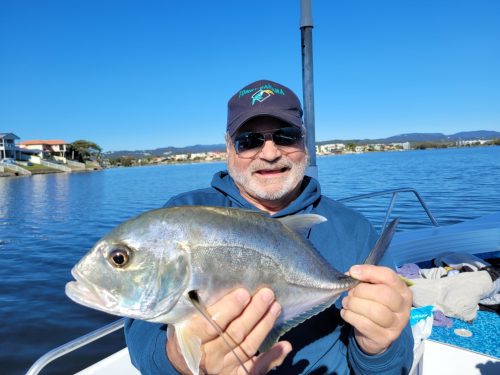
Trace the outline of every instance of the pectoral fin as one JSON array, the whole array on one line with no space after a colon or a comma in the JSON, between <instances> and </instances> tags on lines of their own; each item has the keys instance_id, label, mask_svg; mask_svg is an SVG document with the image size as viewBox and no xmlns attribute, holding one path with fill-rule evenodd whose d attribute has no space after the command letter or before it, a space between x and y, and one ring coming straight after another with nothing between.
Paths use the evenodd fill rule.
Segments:
<instances>
[{"instance_id":1,"label":"pectoral fin","mask_svg":"<svg viewBox=\"0 0 500 375\"><path fill-rule=\"evenodd\" d=\"M192 334L192 332L187 329L185 322L180 322L182 323L175 324L173 328L175 331L176 336L178 345L181 353L188 367L193 375L198 375L201 358L201 339L198 337ZM167 334L169 338L172 336L172 332L170 331L173 326L169 325Z\"/></svg>"},{"instance_id":2,"label":"pectoral fin","mask_svg":"<svg viewBox=\"0 0 500 375\"><path fill-rule=\"evenodd\" d=\"M201 302L197 291L193 290L188 292L188 296L190 300L193 305L204 318L211 324L228 347L236 358L240 365L242 367L246 374L250 374L243 362L239 357L234 350L232 345L228 342L228 338L235 347L239 345L235 341L229 334L225 334L218 324L217 324L209 314L205 306Z\"/></svg>"}]
</instances>

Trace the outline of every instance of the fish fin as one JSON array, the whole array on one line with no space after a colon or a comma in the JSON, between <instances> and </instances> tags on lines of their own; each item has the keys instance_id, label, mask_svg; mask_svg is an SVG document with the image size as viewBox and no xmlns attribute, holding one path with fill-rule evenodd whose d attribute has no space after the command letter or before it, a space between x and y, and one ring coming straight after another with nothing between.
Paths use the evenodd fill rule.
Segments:
<instances>
[{"instance_id":1,"label":"fish fin","mask_svg":"<svg viewBox=\"0 0 500 375\"><path fill-rule=\"evenodd\" d=\"M240 365L242 367L246 374L250 375L250 373L243 362L233 349L233 345L235 347L239 346L233 338L228 334L224 333L222 329L213 319L209 314L206 308L202 303L196 290L190 290L188 294L189 299L193 305L198 311L212 326L217 332L231 351L236 358ZM250 358L250 356L242 350L241 346L240 348L247 357ZM232 342L232 346L228 341L228 338Z\"/></svg>"},{"instance_id":2,"label":"fish fin","mask_svg":"<svg viewBox=\"0 0 500 375\"><path fill-rule=\"evenodd\" d=\"M396 227L399 222L399 218L396 218L386 227L380 236L376 243L367 257L364 264L377 264L380 260L389 246L395 232Z\"/></svg>"},{"instance_id":3,"label":"fish fin","mask_svg":"<svg viewBox=\"0 0 500 375\"><path fill-rule=\"evenodd\" d=\"M292 319L276 324L259 347L259 351L262 353L268 351L279 339L284 334L310 318L318 314L326 309L332 305L338 298L338 294L335 294L332 298L309 310L299 315Z\"/></svg>"},{"instance_id":4,"label":"fish fin","mask_svg":"<svg viewBox=\"0 0 500 375\"><path fill-rule=\"evenodd\" d=\"M303 236L306 236L311 227L317 224L327 221L325 217L315 214L299 214L297 215L292 215L284 217L278 219L281 223L295 232Z\"/></svg>"},{"instance_id":5,"label":"fish fin","mask_svg":"<svg viewBox=\"0 0 500 375\"><path fill-rule=\"evenodd\" d=\"M174 325L174 327L178 345L181 353L189 369L193 375L199 375L199 368L201 360L202 353L201 352L201 339L193 334L185 328L188 327L183 323L179 323ZM167 337L172 335L171 327L169 324L167 333Z\"/></svg>"},{"instance_id":6,"label":"fish fin","mask_svg":"<svg viewBox=\"0 0 500 375\"><path fill-rule=\"evenodd\" d=\"M280 337L289 330L295 326L292 326L288 328L286 326L282 325L277 325L273 327L273 328L262 343L259 348L259 352L262 353L268 351L273 345L277 343Z\"/></svg>"},{"instance_id":7,"label":"fish fin","mask_svg":"<svg viewBox=\"0 0 500 375\"><path fill-rule=\"evenodd\" d=\"M415 283L409 279L404 277L400 275L399 274L399 278L409 287L414 285Z\"/></svg>"}]
</instances>

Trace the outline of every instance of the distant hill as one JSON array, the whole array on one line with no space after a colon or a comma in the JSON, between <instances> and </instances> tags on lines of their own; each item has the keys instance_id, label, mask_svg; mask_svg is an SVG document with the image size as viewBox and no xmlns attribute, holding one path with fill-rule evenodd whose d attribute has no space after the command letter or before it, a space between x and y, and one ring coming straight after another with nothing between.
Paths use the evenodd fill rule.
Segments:
<instances>
[{"instance_id":1,"label":"distant hill","mask_svg":"<svg viewBox=\"0 0 500 375\"><path fill-rule=\"evenodd\" d=\"M480 140L500 138L500 132L483 130L473 131L461 132L449 135L446 135L442 133L407 133L379 139L366 139L344 140L339 140L339 139L317 142L318 144L339 143L353 142L359 144L382 143L391 143L414 142L452 142L462 140Z\"/></svg>"},{"instance_id":2,"label":"distant hill","mask_svg":"<svg viewBox=\"0 0 500 375\"><path fill-rule=\"evenodd\" d=\"M500 138L500 132L483 130L478 131L460 132L452 135L455 139L459 139L459 138L463 140L468 139L472 140L479 139L493 139Z\"/></svg>"},{"instance_id":3,"label":"distant hill","mask_svg":"<svg viewBox=\"0 0 500 375\"><path fill-rule=\"evenodd\" d=\"M355 139L349 140L343 139L337 139L315 142L319 145L331 143L345 143L352 142L358 144L383 143L420 142L452 142L460 140L479 140L500 138L500 132L494 131L481 130L473 131L461 132L449 135L441 133L412 133L402 134L380 139ZM200 145L196 145L183 147L166 147L147 150L141 150L129 151L125 150L104 152L103 156L107 158L116 158L126 156L137 158L144 158L148 156L166 156L174 154L185 154L207 152L221 152L225 151L225 144Z\"/></svg>"},{"instance_id":4,"label":"distant hill","mask_svg":"<svg viewBox=\"0 0 500 375\"><path fill-rule=\"evenodd\" d=\"M499 132L493 131L479 130L481 131L475 131L461 132L449 135L447 135L440 133L415 133L403 134L394 136L384 139L385 142L423 142L429 141L432 142L446 142L462 140L479 140L499 138L500 134Z\"/></svg>"},{"instance_id":5,"label":"distant hill","mask_svg":"<svg viewBox=\"0 0 500 375\"><path fill-rule=\"evenodd\" d=\"M197 145L182 147L175 147L171 146L167 147L148 150L144 150L126 151L127 150L103 152L103 155L107 158L116 158L124 156L127 156L135 158L143 158L149 156L154 156L158 157L171 155L174 154L186 154L208 152L222 152L226 150L225 144L215 144L211 145Z\"/></svg>"}]
</instances>

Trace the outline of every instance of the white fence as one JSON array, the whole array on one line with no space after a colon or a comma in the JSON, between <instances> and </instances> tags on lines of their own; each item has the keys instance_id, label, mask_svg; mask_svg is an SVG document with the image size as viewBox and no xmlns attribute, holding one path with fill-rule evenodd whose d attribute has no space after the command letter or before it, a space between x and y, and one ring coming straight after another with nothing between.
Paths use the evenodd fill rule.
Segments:
<instances>
[{"instance_id":1,"label":"white fence","mask_svg":"<svg viewBox=\"0 0 500 375\"><path fill-rule=\"evenodd\" d=\"M31 172L17 165L0 162L0 166L3 167L4 170L7 169L11 170L21 175L31 175Z\"/></svg>"},{"instance_id":2,"label":"white fence","mask_svg":"<svg viewBox=\"0 0 500 375\"><path fill-rule=\"evenodd\" d=\"M76 168L81 169L85 169L86 167L87 166L83 163L78 162L71 160L67 160L67 165Z\"/></svg>"},{"instance_id":3,"label":"white fence","mask_svg":"<svg viewBox=\"0 0 500 375\"><path fill-rule=\"evenodd\" d=\"M45 160L41 160L40 163L40 164L48 167L66 172L72 172L71 168L67 167L67 166L55 163L49 162Z\"/></svg>"}]
</instances>

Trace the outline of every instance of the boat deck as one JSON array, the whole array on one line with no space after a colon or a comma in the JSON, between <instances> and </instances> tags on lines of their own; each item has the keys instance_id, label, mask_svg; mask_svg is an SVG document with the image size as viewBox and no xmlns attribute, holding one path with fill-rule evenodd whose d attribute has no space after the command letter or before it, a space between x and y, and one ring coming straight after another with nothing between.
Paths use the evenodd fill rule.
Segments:
<instances>
[{"instance_id":1,"label":"boat deck","mask_svg":"<svg viewBox=\"0 0 500 375\"><path fill-rule=\"evenodd\" d=\"M449 328L445 327L434 326L431 335L428 339L446 344L455 346L473 351L485 355L500 359L500 337L498 333L500 329L500 316L494 312L478 311L478 315L474 321L470 323L457 319L453 319L453 326ZM460 335L460 332L463 332L467 335ZM466 330L464 331L458 331L458 335L455 330ZM469 331L471 335L468 336Z\"/></svg>"}]
</instances>

